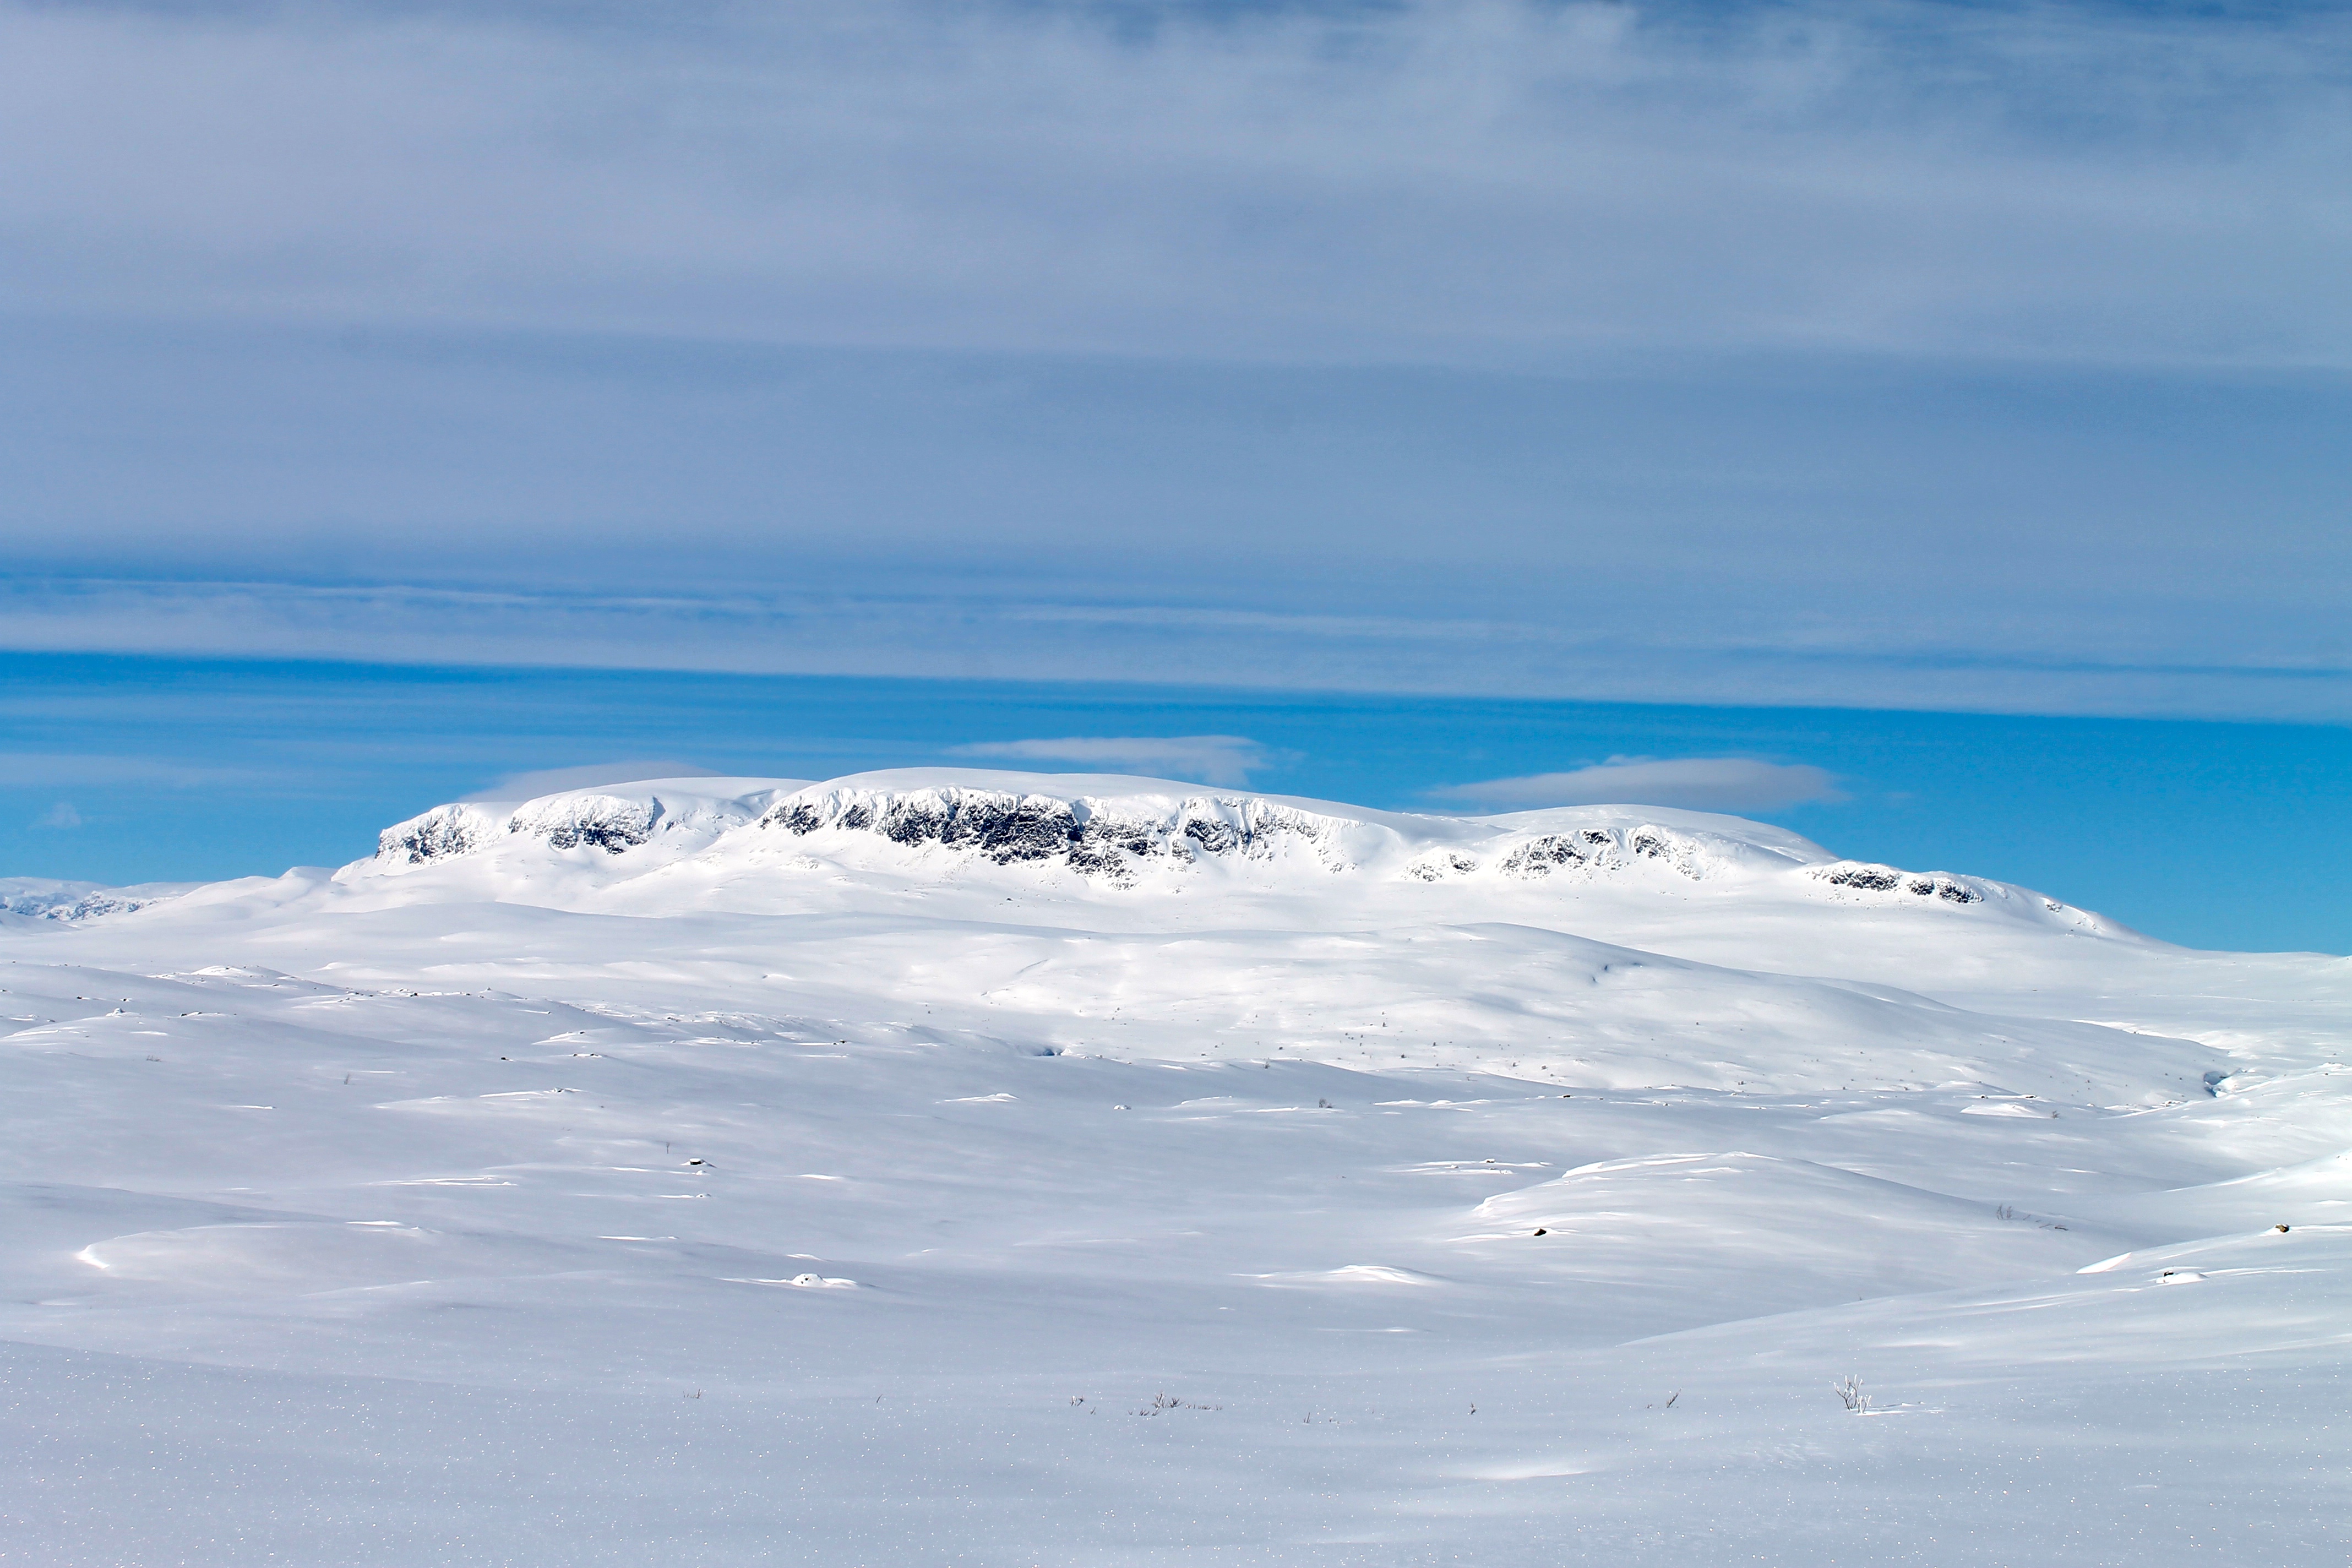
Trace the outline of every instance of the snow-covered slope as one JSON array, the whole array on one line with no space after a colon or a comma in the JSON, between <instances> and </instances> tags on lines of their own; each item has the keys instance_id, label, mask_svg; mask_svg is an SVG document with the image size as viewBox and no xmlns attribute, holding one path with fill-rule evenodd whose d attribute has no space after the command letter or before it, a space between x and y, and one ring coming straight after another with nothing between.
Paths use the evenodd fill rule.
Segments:
<instances>
[{"instance_id":1,"label":"snow-covered slope","mask_svg":"<svg viewBox=\"0 0 2352 1568\"><path fill-rule=\"evenodd\" d=\"M913 772L827 781L667 780L432 809L343 869L138 893L6 883L0 975L0 1389L13 1407L0 1514L38 1563L1814 1563L2342 1562L2352 1499L2329 1432L2352 1385L2352 963L2319 956L2187 953L2032 891L1958 873L1864 865L1761 824L1631 806L1444 818L1129 778ZM1852 1415L1828 1384L1853 1373L1889 1420Z\"/></svg>"}]
</instances>

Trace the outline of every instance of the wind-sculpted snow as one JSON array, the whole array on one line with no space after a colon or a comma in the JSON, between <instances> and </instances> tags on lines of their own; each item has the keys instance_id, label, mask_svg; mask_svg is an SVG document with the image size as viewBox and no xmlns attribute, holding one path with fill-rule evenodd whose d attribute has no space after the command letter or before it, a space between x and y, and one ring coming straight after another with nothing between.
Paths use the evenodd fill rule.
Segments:
<instances>
[{"instance_id":1,"label":"wind-sculpted snow","mask_svg":"<svg viewBox=\"0 0 2352 1568\"><path fill-rule=\"evenodd\" d=\"M914 1563L1034 1564L1711 1568L1740 1562L2093 1565L2173 1560L2341 1568L2352 1501L2338 1429L2351 1381L2352 966L2340 958L2185 953L2006 883L1852 861L1764 824L1628 805L1444 818L1134 779L912 772L832 781L660 780L426 811L352 866L173 890L0 882L0 1558L37 1563Z\"/></svg>"}]
</instances>

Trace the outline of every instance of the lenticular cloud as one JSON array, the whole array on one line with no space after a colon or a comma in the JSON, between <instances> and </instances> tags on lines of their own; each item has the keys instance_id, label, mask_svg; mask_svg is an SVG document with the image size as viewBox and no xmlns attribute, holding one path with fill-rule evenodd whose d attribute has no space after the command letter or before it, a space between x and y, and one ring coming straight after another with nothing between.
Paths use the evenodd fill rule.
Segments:
<instances>
[{"instance_id":1,"label":"lenticular cloud","mask_svg":"<svg viewBox=\"0 0 2352 1568\"><path fill-rule=\"evenodd\" d=\"M1612 758L1609 762L1568 772L1487 781L1434 791L1438 798L1467 807L1506 810L1557 805L1641 802L1711 811L1773 811L1805 803L1844 799L1830 773L1811 764L1779 764L1743 757L1677 759Z\"/></svg>"}]
</instances>

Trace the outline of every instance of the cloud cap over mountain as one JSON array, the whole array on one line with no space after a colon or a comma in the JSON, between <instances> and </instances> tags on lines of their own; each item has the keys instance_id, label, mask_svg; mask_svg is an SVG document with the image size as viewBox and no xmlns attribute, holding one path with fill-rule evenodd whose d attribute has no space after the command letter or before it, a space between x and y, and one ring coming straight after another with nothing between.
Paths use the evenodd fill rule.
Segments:
<instances>
[{"instance_id":1,"label":"cloud cap over mountain","mask_svg":"<svg viewBox=\"0 0 2352 1568\"><path fill-rule=\"evenodd\" d=\"M1266 749L1244 737L1223 734L1161 737L1073 737L970 743L950 749L952 755L980 760L1079 763L1095 771L1108 770L1198 781L1215 785L1244 785L1251 773L1266 767L1271 760Z\"/></svg>"},{"instance_id":2,"label":"cloud cap over mountain","mask_svg":"<svg viewBox=\"0 0 2352 1568\"><path fill-rule=\"evenodd\" d=\"M1778 811L1800 805L1844 799L1832 775L1818 766L1773 763L1741 757L1662 759L1621 757L1571 771L1473 783L1433 792L1435 797L1464 810L1507 811L1591 804L1643 805L1720 812Z\"/></svg>"}]
</instances>

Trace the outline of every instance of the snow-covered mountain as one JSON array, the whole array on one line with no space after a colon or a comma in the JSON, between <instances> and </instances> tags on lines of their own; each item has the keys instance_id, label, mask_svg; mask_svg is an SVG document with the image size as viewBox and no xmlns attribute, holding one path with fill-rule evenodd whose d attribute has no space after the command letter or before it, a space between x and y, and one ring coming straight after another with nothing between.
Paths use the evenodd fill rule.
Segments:
<instances>
[{"instance_id":1,"label":"snow-covered mountain","mask_svg":"<svg viewBox=\"0 0 2352 1568\"><path fill-rule=\"evenodd\" d=\"M2004 913L2084 931L2109 930L2089 914L2000 882L1842 860L1796 834L1733 817L1659 808L1590 806L1475 817L1381 813L1319 801L1208 790L1149 778L906 770L829 781L672 780L563 793L520 802L446 804L384 830L374 859L346 869L345 880L468 861L543 889L542 867L567 866L572 889L630 887L630 896L661 905L665 888L642 879L689 861L704 879L733 878L730 894L757 910L790 907L793 871L821 871L1034 891L1171 893L1211 888L1364 899L1366 885L1445 883L1474 888L1487 900L1519 884L1614 883L1678 891L1749 889L1777 877L1790 889L1836 900L1875 894L1960 905L1990 904ZM551 853L599 848L614 859ZM1422 907L1391 896L1398 911Z\"/></svg>"},{"instance_id":2,"label":"snow-covered mountain","mask_svg":"<svg viewBox=\"0 0 2352 1568\"><path fill-rule=\"evenodd\" d=\"M0 1377L22 1410L0 1510L48 1562L1374 1563L2096 1562L2210 1548L2228 1561L2340 1562L2347 1483L2312 1449L2352 1375L2340 1325L2352 1281L2352 961L2172 949L2044 894L1958 872L1860 864L1782 830L1718 816L1613 805L1476 817L1404 815L1146 779L950 771L809 781L681 778L432 808L349 866L191 888L1 884ZM1852 1373L1893 1421L1856 1420L1828 1384Z\"/></svg>"}]
</instances>

